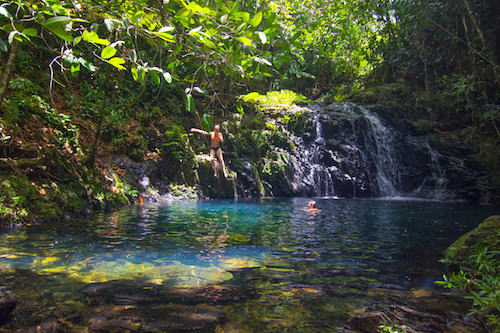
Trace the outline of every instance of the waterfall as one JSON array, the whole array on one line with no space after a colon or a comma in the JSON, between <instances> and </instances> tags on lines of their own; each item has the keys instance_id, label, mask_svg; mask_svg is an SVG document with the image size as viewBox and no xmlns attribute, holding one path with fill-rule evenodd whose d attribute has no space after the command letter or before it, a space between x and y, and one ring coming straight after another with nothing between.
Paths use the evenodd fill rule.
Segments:
<instances>
[{"instance_id":1,"label":"waterfall","mask_svg":"<svg viewBox=\"0 0 500 333\"><path fill-rule=\"evenodd\" d=\"M295 148L289 167L291 175L290 185L293 195L385 197L420 197L439 200L456 199L461 189L450 188L450 178L455 177L454 173L465 175L470 183L475 181L476 174L464 165L463 161L455 157L445 156L432 148L425 138L417 138L410 135L398 121L400 117L393 108L380 106L370 108L348 103L322 106L317 104L308 105L307 112L308 123L306 133L301 136L290 135Z\"/></svg>"},{"instance_id":2,"label":"waterfall","mask_svg":"<svg viewBox=\"0 0 500 333\"><path fill-rule=\"evenodd\" d=\"M294 193L312 196L333 197L336 195L334 186L334 182L329 168L321 163L321 155L325 142L322 133L322 126L319 119L320 115L320 110L315 105L311 105L309 111L311 117L312 115L313 138L308 145L303 138L299 136L292 136L291 140L294 144L296 152L294 153L295 161L291 169L292 177L291 185Z\"/></svg>"}]
</instances>

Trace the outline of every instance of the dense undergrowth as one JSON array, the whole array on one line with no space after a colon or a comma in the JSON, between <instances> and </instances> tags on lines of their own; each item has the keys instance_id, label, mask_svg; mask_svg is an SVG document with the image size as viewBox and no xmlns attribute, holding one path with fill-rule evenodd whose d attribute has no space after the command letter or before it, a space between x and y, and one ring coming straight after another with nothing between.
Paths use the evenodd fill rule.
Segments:
<instances>
[{"instance_id":1,"label":"dense undergrowth","mask_svg":"<svg viewBox=\"0 0 500 333\"><path fill-rule=\"evenodd\" d=\"M500 280L499 276L500 268L500 216L492 216L480 224L479 227L460 238L449 247L446 252L446 257L442 261L448 264L455 266L456 270L447 275L443 275L443 280L435 282L439 285L449 288L454 288L462 290L466 293L466 298L472 300L472 307L469 314L476 314L487 319L488 323L496 333L500 325Z\"/></svg>"}]
</instances>

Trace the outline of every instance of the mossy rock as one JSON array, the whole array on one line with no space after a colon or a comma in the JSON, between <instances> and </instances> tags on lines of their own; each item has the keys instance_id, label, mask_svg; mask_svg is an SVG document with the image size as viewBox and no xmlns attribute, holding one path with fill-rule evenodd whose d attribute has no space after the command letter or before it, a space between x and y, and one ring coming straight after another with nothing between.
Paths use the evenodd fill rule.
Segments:
<instances>
[{"instance_id":1,"label":"mossy rock","mask_svg":"<svg viewBox=\"0 0 500 333\"><path fill-rule=\"evenodd\" d=\"M445 258L456 263L463 261L471 255L477 244L491 237L496 237L500 232L500 215L493 215L484 220L481 224L471 231L462 236L448 247L445 251Z\"/></svg>"}]
</instances>

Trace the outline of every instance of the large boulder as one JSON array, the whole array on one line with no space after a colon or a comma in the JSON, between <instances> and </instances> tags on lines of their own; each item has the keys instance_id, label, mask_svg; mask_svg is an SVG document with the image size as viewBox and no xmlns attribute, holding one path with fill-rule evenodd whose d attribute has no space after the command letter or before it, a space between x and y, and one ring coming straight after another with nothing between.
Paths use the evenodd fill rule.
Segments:
<instances>
[{"instance_id":1,"label":"large boulder","mask_svg":"<svg viewBox=\"0 0 500 333\"><path fill-rule=\"evenodd\" d=\"M460 262L470 256L474 250L475 245L484 240L490 237L496 237L500 232L500 215L494 215L489 217L482 222L475 228L462 236L448 247L445 251L445 258L446 258L453 262Z\"/></svg>"}]
</instances>

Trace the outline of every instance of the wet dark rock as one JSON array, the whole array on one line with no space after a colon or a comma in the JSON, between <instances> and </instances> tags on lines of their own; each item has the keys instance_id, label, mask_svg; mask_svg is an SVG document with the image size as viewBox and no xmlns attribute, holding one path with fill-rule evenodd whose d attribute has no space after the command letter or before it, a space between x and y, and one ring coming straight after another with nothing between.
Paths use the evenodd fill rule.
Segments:
<instances>
[{"instance_id":1,"label":"wet dark rock","mask_svg":"<svg viewBox=\"0 0 500 333\"><path fill-rule=\"evenodd\" d=\"M435 122L423 120L415 121L405 119L404 110L382 105L363 106L346 103L342 104L312 104L273 116L272 123L276 130L267 130L266 151L260 151L258 147L247 147L245 151L235 151L237 140L243 140L240 136L228 133L225 155L230 169L234 172L229 179L215 178L206 155L198 155L198 168L199 184L204 197L221 198L267 196L325 196L358 197L403 196L445 200L490 201L498 196L498 189L488 184L487 176L483 173L474 148L463 141L458 134L442 132L435 128ZM280 119L300 112L301 124L299 131Z\"/></svg>"},{"instance_id":2,"label":"wet dark rock","mask_svg":"<svg viewBox=\"0 0 500 333\"><path fill-rule=\"evenodd\" d=\"M7 321L11 312L13 311L17 303L17 299L16 295L12 292L8 290L7 291L4 287L0 287L0 324L2 324Z\"/></svg>"},{"instance_id":3,"label":"wet dark rock","mask_svg":"<svg viewBox=\"0 0 500 333\"><path fill-rule=\"evenodd\" d=\"M62 333L66 332L71 331L70 327L56 320L51 320L42 323L39 325L26 329L18 330L15 332L22 333Z\"/></svg>"},{"instance_id":4,"label":"wet dark rock","mask_svg":"<svg viewBox=\"0 0 500 333\"><path fill-rule=\"evenodd\" d=\"M90 320L90 324L88 328L90 332L111 332L119 330L122 331L124 330L133 332L138 331L141 326L141 323L135 322L129 320L117 319L108 319L101 317L97 317Z\"/></svg>"},{"instance_id":5,"label":"wet dark rock","mask_svg":"<svg viewBox=\"0 0 500 333\"><path fill-rule=\"evenodd\" d=\"M348 325L363 332L369 333L378 332L379 330L379 326L383 324L387 324L392 321L382 312L366 312L368 313L363 313L356 316L352 318L348 321Z\"/></svg>"},{"instance_id":6,"label":"wet dark rock","mask_svg":"<svg viewBox=\"0 0 500 333\"><path fill-rule=\"evenodd\" d=\"M218 162L217 163L218 174L215 178L209 155L196 155L198 167L197 169L201 191L203 196L211 198L231 198L238 197L238 193L236 188L237 174L228 170L228 177L225 178Z\"/></svg>"},{"instance_id":7,"label":"wet dark rock","mask_svg":"<svg viewBox=\"0 0 500 333\"><path fill-rule=\"evenodd\" d=\"M354 310L348 323L348 328L359 330L363 332L378 332L378 325L386 325L394 327L404 326L411 332L427 332L431 333L454 332L484 333L488 331L480 320L474 316L466 316L470 306L469 302L464 302L463 298L449 294L436 293L425 290L418 290L410 291L381 288L367 290L372 295L385 296L387 300L375 302L368 308Z\"/></svg>"}]
</instances>

